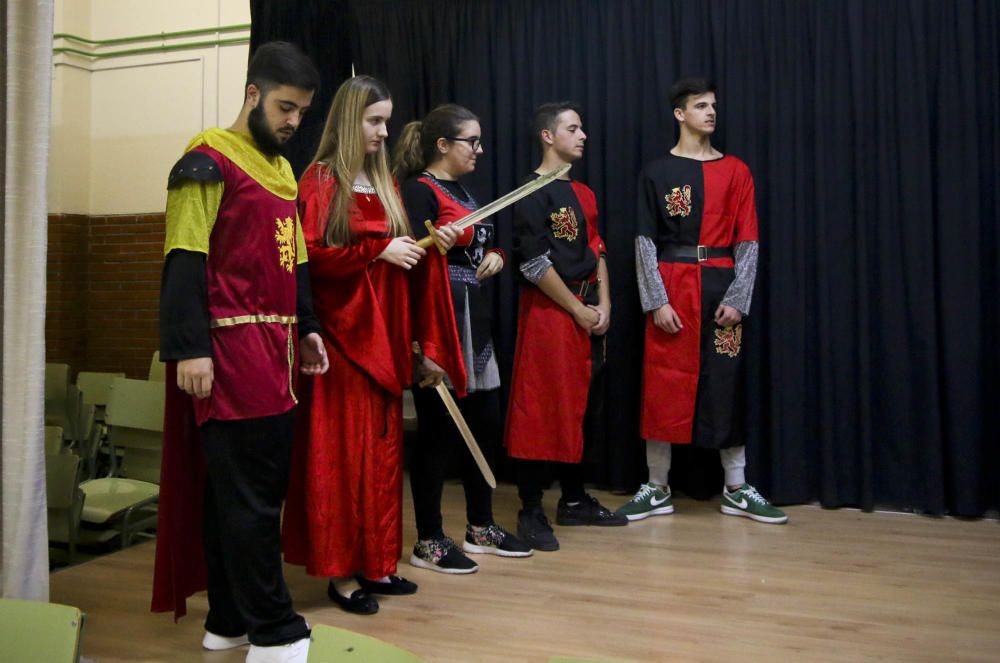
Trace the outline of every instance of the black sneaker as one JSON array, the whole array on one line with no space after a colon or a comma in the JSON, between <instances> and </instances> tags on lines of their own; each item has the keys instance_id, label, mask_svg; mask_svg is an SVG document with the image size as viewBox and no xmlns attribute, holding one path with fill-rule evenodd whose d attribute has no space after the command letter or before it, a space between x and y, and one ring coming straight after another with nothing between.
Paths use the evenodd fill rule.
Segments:
<instances>
[{"instance_id":1,"label":"black sneaker","mask_svg":"<svg viewBox=\"0 0 1000 663\"><path fill-rule=\"evenodd\" d=\"M479 570L478 564L462 553L451 539L446 537L432 539L418 540L414 547L409 563L413 566L448 574L470 574Z\"/></svg>"},{"instance_id":2,"label":"black sneaker","mask_svg":"<svg viewBox=\"0 0 1000 663\"><path fill-rule=\"evenodd\" d=\"M510 533L495 524L480 527L468 524L465 539L463 543L463 549L466 553L477 554L492 554L503 557L527 557L533 554L532 549Z\"/></svg>"},{"instance_id":3,"label":"black sneaker","mask_svg":"<svg viewBox=\"0 0 1000 663\"><path fill-rule=\"evenodd\" d=\"M360 575L355 577L361 588L370 594L395 595L411 595L416 593L418 588L416 584L402 577L394 575L388 576L388 582L383 582L368 579Z\"/></svg>"},{"instance_id":4,"label":"black sneaker","mask_svg":"<svg viewBox=\"0 0 1000 663\"><path fill-rule=\"evenodd\" d=\"M559 551L559 544L541 506L536 506L528 509L522 509L518 515L517 535L521 540L535 550L548 551Z\"/></svg>"},{"instance_id":5,"label":"black sneaker","mask_svg":"<svg viewBox=\"0 0 1000 663\"><path fill-rule=\"evenodd\" d=\"M560 498L557 509L556 523L562 526L592 525L597 526L623 526L628 524L628 519L625 515L612 512L599 503L597 499L586 493L581 500L572 504L567 503L564 498Z\"/></svg>"}]
</instances>

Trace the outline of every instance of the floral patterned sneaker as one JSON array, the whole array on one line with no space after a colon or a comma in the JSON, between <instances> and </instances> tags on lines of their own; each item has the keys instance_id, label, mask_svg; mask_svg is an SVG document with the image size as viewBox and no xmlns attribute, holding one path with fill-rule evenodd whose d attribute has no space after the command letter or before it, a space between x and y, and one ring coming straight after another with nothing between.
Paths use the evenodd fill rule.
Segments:
<instances>
[{"instance_id":1,"label":"floral patterned sneaker","mask_svg":"<svg viewBox=\"0 0 1000 663\"><path fill-rule=\"evenodd\" d=\"M480 527L468 524L462 548L466 553L479 554L491 554L503 557L527 557L533 555L533 550L509 532L495 524Z\"/></svg>"},{"instance_id":2,"label":"floral patterned sneaker","mask_svg":"<svg viewBox=\"0 0 1000 663\"><path fill-rule=\"evenodd\" d=\"M414 547L409 563L413 566L443 573L452 574L469 574L478 571L478 565L459 550L454 541L447 537L418 540Z\"/></svg>"}]
</instances>

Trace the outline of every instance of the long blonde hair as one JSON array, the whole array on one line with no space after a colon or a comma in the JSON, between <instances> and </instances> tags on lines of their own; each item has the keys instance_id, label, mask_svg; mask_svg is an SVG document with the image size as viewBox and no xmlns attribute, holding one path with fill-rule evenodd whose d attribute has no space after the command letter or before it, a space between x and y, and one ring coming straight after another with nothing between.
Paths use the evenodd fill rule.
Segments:
<instances>
[{"instance_id":1,"label":"long blonde hair","mask_svg":"<svg viewBox=\"0 0 1000 663\"><path fill-rule=\"evenodd\" d=\"M351 244L350 211L353 201L352 186L356 175L363 169L374 187L384 207L389 226L387 236L397 237L412 234L409 224L390 172L387 149L384 142L376 153L367 154L362 127L365 109L372 104L390 99L390 94L384 83L372 77L363 75L350 78L341 85L333 99L318 148L313 160L328 166L338 186L330 205L325 234L325 245L343 247Z\"/></svg>"}]
</instances>

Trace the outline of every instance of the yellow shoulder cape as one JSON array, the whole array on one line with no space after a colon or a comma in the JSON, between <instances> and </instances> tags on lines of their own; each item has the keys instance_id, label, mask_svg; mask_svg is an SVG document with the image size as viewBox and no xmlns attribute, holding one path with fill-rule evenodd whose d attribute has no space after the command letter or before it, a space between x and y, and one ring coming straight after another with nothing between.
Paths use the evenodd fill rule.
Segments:
<instances>
[{"instance_id":1,"label":"yellow shoulder cape","mask_svg":"<svg viewBox=\"0 0 1000 663\"><path fill-rule=\"evenodd\" d=\"M271 193L285 200L295 200L297 193L297 184L289 162L283 156L267 157L258 149L249 135L219 128L211 128L200 133L191 140L185 149L185 153L200 145L207 145L223 154Z\"/></svg>"}]
</instances>

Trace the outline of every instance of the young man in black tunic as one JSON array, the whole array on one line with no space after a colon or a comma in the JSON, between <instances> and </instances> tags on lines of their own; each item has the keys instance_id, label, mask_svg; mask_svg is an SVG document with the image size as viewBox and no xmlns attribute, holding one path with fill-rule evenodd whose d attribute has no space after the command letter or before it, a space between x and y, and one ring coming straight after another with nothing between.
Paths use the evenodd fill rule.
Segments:
<instances>
[{"instance_id":1,"label":"young man in black tunic","mask_svg":"<svg viewBox=\"0 0 1000 663\"><path fill-rule=\"evenodd\" d=\"M674 512L668 481L672 444L690 444L719 450L726 478L720 508L723 514L746 517L763 523L785 523L788 517L768 502L745 478L745 436L742 406L742 321L749 313L758 257L758 239L753 178L747 165L736 157L722 154L710 144L717 120L715 87L709 80L692 78L678 81L671 89L672 112L680 127L680 139L668 154L648 164L640 174L637 213L636 264L641 303L647 316L640 433L646 441L649 481L617 512L633 520Z\"/></svg>"},{"instance_id":2,"label":"young man in black tunic","mask_svg":"<svg viewBox=\"0 0 1000 663\"><path fill-rule=\"evenodd\" d=\"M518 521L518 536L533 548L545 551L557 550L559 546L542 508L542 496L548 470L554 468L563 488L555 519L558 525L626 525L627 518L613 514L584 491L582 465L601 444L594 434L604 400L603 388L604 338L610 323L610 296L604 244L598 232L596 199L591 189L567 176L549 183L514 205L515 260L523 280L520 292L518 328L505 440L510 456L520 459L518 484L522 507ZM542 162L531 177L582 158L586 138L577 106L567 102L540 105L535 114L535 131L543 152Z\"/></svg>"}]
</instances>

